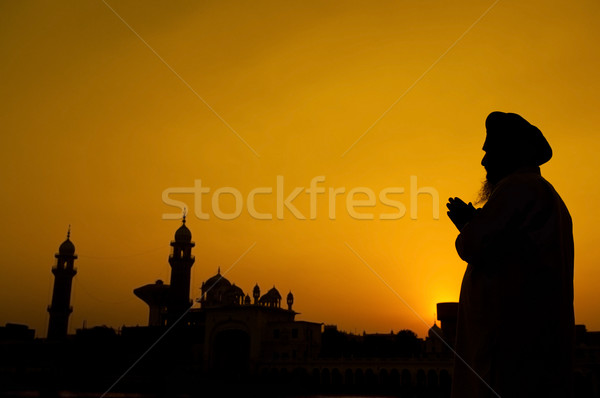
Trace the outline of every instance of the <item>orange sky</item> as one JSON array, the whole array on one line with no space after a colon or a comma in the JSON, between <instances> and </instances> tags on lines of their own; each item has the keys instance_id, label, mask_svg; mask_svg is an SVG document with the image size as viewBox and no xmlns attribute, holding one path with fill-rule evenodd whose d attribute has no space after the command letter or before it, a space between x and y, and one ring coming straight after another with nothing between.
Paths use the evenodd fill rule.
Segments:
<instances>
[{"instance_id":1,"label":"orange sky","mask_svg":"<svg viewBox=\"0 0 600 398\"><path fill-rule=\"evenodd\" d=\"M197 179L212 192L221 187L234 187L245 197L254 187L276 187L277 176L284 177L286 197L295 186L308 188L313 177L325 176L320 188L367 187L377 194L386 187L405 187L405 193L389 196L407 206L407 214L399 220L379 220L380 215L394 210L381 204L357 212L375 214L374 221L350 218L340 195L336 220L328 219L328 195L317 195L316 220L298 220L286 209L283 219L256 220L244 209L236 220L215 218L209 194L203 200L203 210L212 216L208 221L196 218L192 195L174 195L190 207L189 225L196 245L191 290L196 297L202 281L215 274L218 266L228 271L227 278L248 292L256 282L265 290L274 285L284 294L292 290L299 319L336 324L347 331L385 332L409 327L422 337L434 320L436 301L457 301L465 265L454 252L455 230L443 211L449 195L474 200L484 174L480 164L485 118L493 109L520 113L544 132L556 156L541 170L563 197L573 215L576 250L575 281L576 322L600 331L598 296L600 245L595 241L599 194L597 172L600 168L598 125L600 5L597 1L500 1L474 25L494 1L420 2L414 1L312 2L147 2L107 1L122 20L103 1L35 2L0 2L0 139L2 196L0 322L27 323L45 337L54 257L70 223L79 258L72 299L71 333L82 325L142 325L147 321L147 308L131 291L139 286L169 277L169 243L180 222L161 218L177 210L162 203L162 192L169 187L191 187ZM410 219L410 176L417 176L419 187L434 187L439 193L440 220L433 219L431 197L420 195L418 219ZM256 210L276 214L275 193L256 197ZM294 203L308 218L309 195L302 193ZM233 212L233 197L222 196L222 211ZM344 154L375 123L366 135Z\"/></svg>"}]
</instances>

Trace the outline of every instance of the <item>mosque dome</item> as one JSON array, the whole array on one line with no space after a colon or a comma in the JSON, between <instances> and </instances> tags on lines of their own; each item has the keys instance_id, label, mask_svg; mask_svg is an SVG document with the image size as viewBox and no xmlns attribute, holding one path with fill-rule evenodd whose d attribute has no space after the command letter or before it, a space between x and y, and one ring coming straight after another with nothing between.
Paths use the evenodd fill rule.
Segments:
<instances>
[{"instance_id":1,"label":"mosque dome","mask_svg":"<svg viewBox=\"0 0 600 398\"><path fill-rule=\"evenodd\" d=\"M201 302L203 307L211 307L229 304L241 304L244 294L240 288L232 284L225 278L221 275L219 266L218 273L202 283L201 292L202 290L202 297Z\"/></svg>"},{"instance_id":2,"label":"mosque dome","mask_svg":"<svg viewBox=\"0 0 600 398\"><path fill-rule=\"evenodd\" d=\"M207 280L203 283L203 287L207 290L209 289L212 290L216 290L219 288L228 288L232 285L231 284L227 279L220 274L220 266L217 274Z\"/></svg>"},{"instance_id":3,"label":"mosque dome","mask_svg":"<svg viewBox=\"0 0 600 398\"><path fill-rule=\"evenodd\" d=\"M71 242L69 238L68 238L60 245L59 250L59 254L62 255L70 255L70 256L74 255L75 251L75 247L73 243Z\"/></svg>"},{"instance_id":4,"label":"mosque dome","mask_svg":"<svg viewBox=\"0 0 600 398\"><path fill-rule=\"evenodd\" d=\"M230 304L239 305L243 304L245 295L243 291L240 287L236 286L235 283L226 289L222 296L224 304Z\"/></svg>"},{"instance_id":5,"label":"mosque dome","mask_svg":"<svg viewBox=\"0 0 600 398\"><path fill-rule=\"evenodd\" d=\"M266 306L273 307L280 307L281 299L282 298L280 294L277 289L273 287L265 294L260 298L259 303Z\"/></svg>"},{"instance_id":6,"label":"mosque dome","mask_svg":"<svg viewBox=\"0 0 600 398\"><path fill-rule=\"evenodd\" d=\"M282 297L281 296L278 290L274 287L273 287L262 297L264 297L270 300L273 299L281 300Z\"/></svg>"},{"instance_id":7,"label":"mosque dome","mask_svg":"<svg viewBox=\"0 0 600 398\"><path fill-rule=\"evenodd\" d=\"M183 243L187 243L191 242L192 236L191 232L187 227L185 224L185 217L181 226L175 233L175 241L178 242Z\"/></svg>"},{"instance_id":8,"label":"mosque dome","mask_svg":"<svg viewBox=\"0 0 600 398\"><path fill-rule=\"evenodd\" d=\"M68 230L67 234L67 238L59 247L59 255L73 256L75 252L75 248L74 244L70 241L70 224Z\"/></svg>"}]
</instances>

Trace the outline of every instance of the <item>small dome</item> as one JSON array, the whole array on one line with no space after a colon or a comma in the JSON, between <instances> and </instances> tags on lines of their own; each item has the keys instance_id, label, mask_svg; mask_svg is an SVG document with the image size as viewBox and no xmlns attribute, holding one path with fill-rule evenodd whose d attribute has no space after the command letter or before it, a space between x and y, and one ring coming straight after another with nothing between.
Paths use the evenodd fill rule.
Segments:
<instances>
[{"instance_id":1,"label":"small dome","mask_svg":"<svg viewBox=\"0 0 600 398\"><path fill-rule=\"evenodd\" d=\"M259 284L256 284L253 289L253 296L255 300L258 300L260 296L260 289L258 285Z\"/></svg>"},{"instance_id":2,"label":"small dome","mask_svg":"<svg viewBox=\"0 0 600 398\"><path fill-rule=\"evenodd\" d=\"M175 236L175 240L176 242L187 243L191 242L192 238L192 236L191 232L187 227L185 224L185 220L184 218L182 226L176 231Z\"/></svg>"},{"instance_id":3,"label":"small dome","mask_svg":"<svg viewBox=\"0 0 600 398\"><path fill-rule=\"evenodd\" d=\"M287 300L290 301L288 300L293 300L294 297L293 296L292 292L290 291L287 296Z\"/></svg>"},{"instance_id":4,"label":"small dome","mask_svg":"<svg viewBox=\"0 0 600 398\"><path fill-rule=\"evenodd\" d=\"M281 296L277 289L273 287L264 295L259 299L259 304L267 306L280 308Z\"/></svg>"},{"instance_id":5,"label":"small dome","mask_svg":"<svg viewBox=\"0 0 600 398\"><path fill-rule=\"evenodd\" d=\"M231 283L224 277L220 274L220 269L219 267L217 275L215 275L207 280L202 285L204 289L210 289L212 290L222 286L223 287L227 287L227 288L231 286Z\"/></svg>"},{"instance_id":6,"label":"small dome","mask_svg":"<svg viewBox=\"0 0 600 398\"><path fill-rule=\"evenodd\" d=\"M74 255L75 251L75 247L73 243L71 242L69 238L68 238L60 245L59 250L59 254L62 255Z\"/></svg>"},{"instance_id":7,"label":"small dome","mask_svg":"<svg viewBox=\"0 0 600 398\"><path fill-rule=\"evenodd\" d=\"M243 304L244 297L244 293L241 288L233 284L227 288L224 292L222 296L222 300L223 304L228 304L239 305Z\"/></svg>"},{"instance_id":8,"label":"small dome","mask_svg":"<svg viewBox=\"0 0 600 398\"><path fill-rule=\"evenodd\" d=\"M272 288L262 297L268 300L279 300L282 298L278 290L274 287Z\"/></svg>"}]
</instances>

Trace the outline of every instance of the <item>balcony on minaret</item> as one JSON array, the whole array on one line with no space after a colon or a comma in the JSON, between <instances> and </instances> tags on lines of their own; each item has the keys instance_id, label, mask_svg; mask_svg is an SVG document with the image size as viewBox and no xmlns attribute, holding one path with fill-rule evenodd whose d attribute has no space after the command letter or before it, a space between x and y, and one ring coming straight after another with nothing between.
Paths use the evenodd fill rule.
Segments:
<instances>
[{"instance_id":1,"label":"balcony on minaret","mask_svg":"<svg viewBox=\"0 0 600 398\"><path fill-rule=\"evenodd\" d=\"M171 253L169 256L169 260L173 260L171 259L177 260L182 259L191 260L195 260L195 256L188 253L186 253L182 250L177 250L176 248L172 248Z\"/></svg>"},{"instance_id":2,"label":"balcony on minaret","mask_svg":"<svg viewBox=\"0 0 600 398\"><path fill-rule=\"evenodd\" d=\"M60 273L64 274L67 273L72 273L73 277L76 273L77 275L78 268L73 265L57 262L52 268L52 273L56 275L56 271L63 271Z\"/></svg>"}]
</instances>

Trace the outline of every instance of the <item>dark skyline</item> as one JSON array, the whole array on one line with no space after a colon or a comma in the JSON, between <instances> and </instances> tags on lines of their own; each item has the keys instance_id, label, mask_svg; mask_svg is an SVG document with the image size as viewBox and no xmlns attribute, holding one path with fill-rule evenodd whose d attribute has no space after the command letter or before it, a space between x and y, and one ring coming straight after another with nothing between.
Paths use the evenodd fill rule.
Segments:
<instances>
[{"instance_id":1,"label":"dark skyline","mask_svg":"<svg viewBox=\"0 0 600 398\"><path fill-rule=\"evenodd\" d=\"M68 237L60 246L52 272L57 276L50 313L59 316L51 321L48 338L33 340L33 331L12 324L0 328L0 346L6 369L13 369L11 382L6 385L9 391L39 389L48 392L58 389L86 391L126 391L175 393L196 392L217 380L224 380L232 390L254 388L262 394L303 391L307 393L342 392L384 393L400 396L423 394L433 397L447 397L450 390L453 361L452 350L458 303L438 303L437 309L441 327L431 326L425 339L419 339L415 333L403 328L389 333L357 334L343 332L321 320L310 322L295 320L296 309L291 291L284 298L275 287L261 290L258 284L245 292L221 274L221 270L203 283L198 307L190 308L188 275L184 272L193 262L194 237L183 221L170 242L174 252L170 257L171 285L159 281L131 290L147 304L148 326L123 325L119 330L105 326L80 327L74 335L66 336L65 308L69 310L69 284L76 268L76 248ZM595 362L600 358L600 332L587 333L581 324L578 328L575 368L576 392L593 392Z\"/></svg>"}]
</instances>

